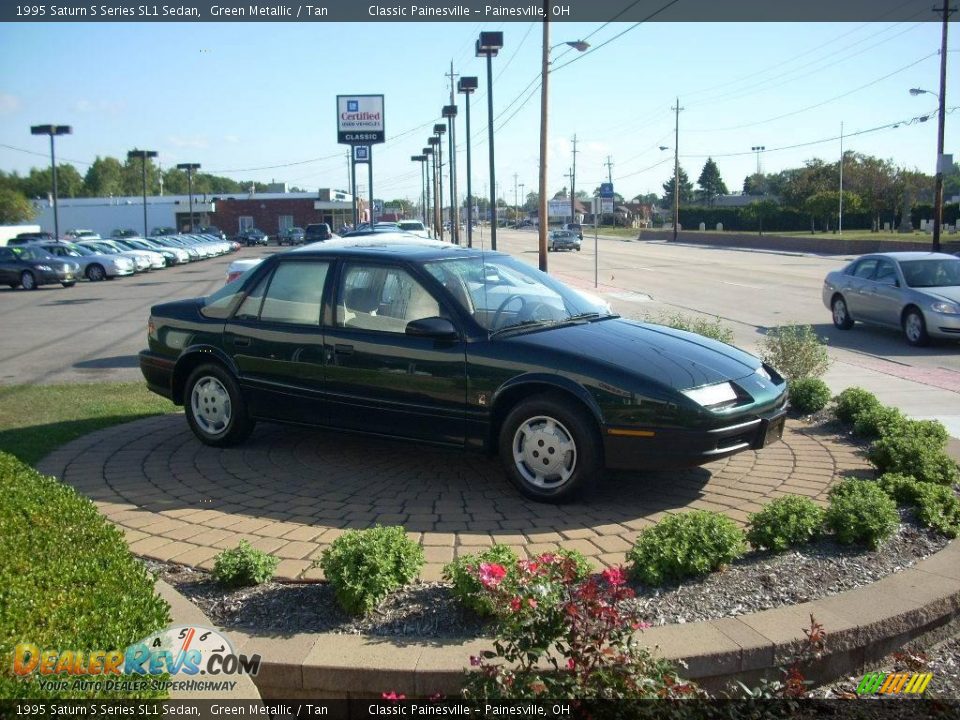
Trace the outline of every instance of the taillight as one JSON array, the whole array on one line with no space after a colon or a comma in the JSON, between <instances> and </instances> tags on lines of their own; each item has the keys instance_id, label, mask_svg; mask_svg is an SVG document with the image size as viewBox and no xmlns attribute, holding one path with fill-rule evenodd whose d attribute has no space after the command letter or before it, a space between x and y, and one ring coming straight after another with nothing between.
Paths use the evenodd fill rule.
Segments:
<instances>
[{"instance_id":1,"label":"taillight","mask_svg":"<svg viewBox=\"0 0 960 720\"><path fill-rule=\"evenodd\" d=\"M151 316L148 320L148 337L155 340L158 339L157 329L154 320Z\"/></svg>"},{"instance_id":2,"label":"taillight","mask_svg":"<svg viewBox=\"0 0 960 720\"><path fill-rule=\"evenodd\" d=\"M228 284L236 279L242 275L242 271L233 271L228 273L226 283Z\"/></svg>"}]
</instances>

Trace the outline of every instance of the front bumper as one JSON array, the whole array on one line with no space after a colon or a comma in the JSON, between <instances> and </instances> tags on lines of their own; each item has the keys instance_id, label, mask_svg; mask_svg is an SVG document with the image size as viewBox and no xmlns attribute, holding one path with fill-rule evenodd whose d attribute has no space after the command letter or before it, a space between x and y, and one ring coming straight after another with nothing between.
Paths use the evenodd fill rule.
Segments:
<instances>
[{"instance_id":1,"label":"front bumper","mask_svg":"<svg viewBox=\"0 0 960 720\"><path fill-rule=\"evenodd\" d=\"M960 315L934 312L930 310L925 310L924 312L927 331L929 335L933 337L960 340Z\"/></svg>"},{"instance_id":2,"label":"front bumper","mask_svg":"<svg viewBox=\"0 0 960 720\"><path fill-rule=\"evenodd\" d=\"M779 440L782 436L787 409L783 407L778 410L743 420L724 427L705 430L693 430L653 428L632 428L611 426L605 427L603 440L607 468L623 470L664 470L698 466L748 450L758 450Z\"/></svg>"},{"instance_id":3,"label":"front bumper","mask_svg":"<svg viewBox=\"0 0 960 720\"><path fill-rule=\"evenodd\" d=\"M172 383L175 365L175 360L157 354L149 350L144 350L139 353L139 362L140 368L150 390L168 399L173 399L173 387Z\"/></svg>"}]
</instances>

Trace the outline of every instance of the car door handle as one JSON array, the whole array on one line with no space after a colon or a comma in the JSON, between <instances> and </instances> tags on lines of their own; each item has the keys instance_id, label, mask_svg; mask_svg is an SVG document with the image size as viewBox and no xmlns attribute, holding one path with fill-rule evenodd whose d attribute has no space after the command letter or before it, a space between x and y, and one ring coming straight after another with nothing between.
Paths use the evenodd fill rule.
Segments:
<instances>
[{"instance_id":1,"label":"car door handle","mask_svg":"<svg viewBox=\"0 0 960 720\"><path fill-rule=\"evenodd\" d=\"M238 347L249 347L251 344L251 339L244 337L233 337L233 344Z\"/></svg>"},{"instance_id":2,"label":"car door handle","mask_svg":"<svg viewBox=\"0 0 960 720\"><path fill-rule=\"evenodd\" d=\"M349 355L353 354L354 349L352 345L346 344L341 344L337 343L339 344L335 344L335 354L342 355Z\"/></svg>"}]
</instances>

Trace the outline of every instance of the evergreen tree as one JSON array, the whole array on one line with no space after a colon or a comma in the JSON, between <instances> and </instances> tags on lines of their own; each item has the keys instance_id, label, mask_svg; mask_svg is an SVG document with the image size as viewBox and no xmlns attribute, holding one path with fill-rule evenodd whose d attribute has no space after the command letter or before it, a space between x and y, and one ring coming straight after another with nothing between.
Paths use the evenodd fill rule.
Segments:
<instances>
[{"instance_id":1,"label":"evergreen tree","mask_svg":"<svg viewBox=\"0 0 960 720\"><path fill-rule=\"evenodd\" d=\"M684 170L681 166L678 172L680 183L680 191L679 195L681 204L687 204L691 202L693 195L693 186ZM666 208L672 208L674 204L674 177L671 173L669 180L663 184L664 194L662 201L662 206Z\"/></svg>"},{"instance_id":2,"label":"evergreen tree","mask_svg":"<svg viewBox=\"0 0 960 720\"><path fill-rule=\"evenodd\" d=\"M721 176L718 168L712 158L708 158L704 165L701 173L697 182L700 188L699 196L707 205L712 206L717 196L727 194L728 190Z\"/></svg>"}]
</instances>

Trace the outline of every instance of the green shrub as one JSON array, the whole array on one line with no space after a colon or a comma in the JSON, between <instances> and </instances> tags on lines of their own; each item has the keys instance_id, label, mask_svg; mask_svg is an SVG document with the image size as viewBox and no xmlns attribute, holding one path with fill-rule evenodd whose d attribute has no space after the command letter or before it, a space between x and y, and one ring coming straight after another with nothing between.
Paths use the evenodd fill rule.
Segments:
<instances>
[{"instance_id":1,"label":"green shrub","mask_svg":"<svg viewBox=\"0 0 960 720\"><path fill-rule=\"evenodd\" d=\"M852 425L860 414L867 410L880 407L880 402L873 394L860 387L851 387L841 392L835 399L834 413L839 420Z\"/></svg>"},{"instance_id":2,"label":"green shrub","mask_svg":"<svg viewBox=\"0 0 960 720\"><path fill-rule=\"evenodd\" d=\"M790 381L811 377L821 377L828 369L830 361L825 344L815 333L809 325L796 326L790 325L771 329L759 344L760 357L775 368Z\"/></svg>"},{"instance_id":3,"label":"green shrub","mask_svg":"<svg viewBox=\"0 0 960 720\"><path fill-rule=\"evenodd\" d=\"M364 614L370 611L392 591L412 581L424 564L424 555L422 547L408 539L402 527L383 527L378 525L370 529L347 532L336 539L323 553L319 562L327 579L333 587L337 598L343 608L353 614Z\"/></svg>"},{"instance_id":4,"label":"green shrub","mask_svg":"<svg viewBox=\"0 0 960 720\"><path fill-rule=\"evenodd\" d=\"M815 413L825 408L831 398L829 387L819 378L808 377L789 382L789 399L792 406L803 413Z\"/></svg>"},{"instance_id":5,"label":"green shrub","mask_svg":"<svg viewBox=\"0 0 960 720\"><path fill-rule=\"evenodd\" d=\"M918 491L916 499L917 517L922 524L944 534L949 537L954 538L960 533L960 501L950 487L928 483L918 483Z\"/></svg>"},{"instance_id":6,"label":"green shrub","mask_svg":"<svg viewBox=\"0 0 960 720\"><path fill-rule=\"evenodd\" d=\"M652 528L641 531L633 547L627 554L631 575L648 585L660 585L669 580L680 580L687 577L706 574L742 555L746 548L743 531L730 519L719 513L701 510L668 516Z\"/></svg>"},{"instance_id":7,"label":"green shrub","mask_svg":"<svg viewBox=\"0 0 960 720\"><path fill-rule=\"evenodd\" d=\"M900 506L911 506L916 504L920 489L920 485L913 477L899 473L886 473L877 478L877 485Z\"/></svg>"},{"instance_id":8,"label":"green shrub","mask_svg":"<svg viewBox=\"0 0 960 720\"><path fill-rule=\"evenodd\" d=\"M898 426L897 433L885 436L873 443L867 454L868 459L880 473L897 473L911 476L919 482L930 482L947 486L957 483L960 477L957 464L945 451L944 442L939 440L939 430L936 425L925 421L911 421Z\"/></svg>"},{"instance_id":9,"label":"green shrub","mask_svg":"<svg viewBox=\"0 0 960 720\"><path fill-rule=\"evenodd\" d=\"M236 548L224 550L215 559L213 578L222 585L232 588L265 583L271 579L279 563L279 558L254 548L245 540L240 540Z\"/></svg>"},{"instance_id":10,"label":"green shrub","mask_svg":"<svg viewBox=\"0 0 960 720\"><path fill-rule=\"evenodd\" d=\"M733 331L721 323L720 317L716 317L711 321L698 317L687 316L679 313L669 315L661 315L655 318L644 318L649 322L702 335L727 344L733 344L734 338Z\"/></svg>"},{"instance_id":11,"label":"green shrub","mask_svg":"<svg viewBox=\"0 0 960 720\"><path fill-rule=\"evenodd\" d=\"M165 697L167 691L147 690L125 693L106 691L53 690L41 688L33 674L28 681L13 677L11 658L18 643L33 643L40 649L120 651L169 625L169 605L154 591L154 579L129 550L121 532L102 517L92 502L51 477L46 477L10 455L0 452L0 660L0 698Z\"/></svg>"},{"instance_id":12,"label":"green shrub","mask_svg":"<svg viewBox=\"0 0 960 720\"><path fill-rule=\"evenodd\" d=\"M838 541L845 544L860 543L876 548L880 541L891 535L898 525L899 518L894 501L874 482L855 479L845 479L830 490L829 497L829 505L825 517L825 525L834 532Z\"/></svg>"},{"instance_id":13,"label":"green shrub","mask_svg":"<svg viewBox=\"0 0 960 720\"><path fill-rule=\"evenodd\" d=\"M772 501L760 511L750 515L746 537L751 546L758 549L763 548L779 552L791 547L807 543L817 538L821 534L825 511L807 497L797 496L783 496Z\"/></svg>"},{"instance_id":14,"label":"green shrub","mask_svg":"<svg viewBox=\"0 0 960 720\"><path fill-rule=\"evenodd\" d=\"M443 573L444 580L453 584L453 594L464 605L480 615L490 615L494 611L489 597L476 577L477 570L481 563L494 563L506 567L508 571L516 566L518 556L509 546L497 544L480 553L465 555L457 558L445 566Z\"/></svg>"},{"instance_id":15,"label":"green shrub","mask_svg":"<svg viewBox=\"0 0 960 720\"><path fill-rule=\"evenodd\" d=\"M865 438L872 439L894 434L908 421L898 409L893 407L879 405L874 407L870 407L857 414L854 420L854 431L857 435Z\"/></svg>"}]
</instances>

